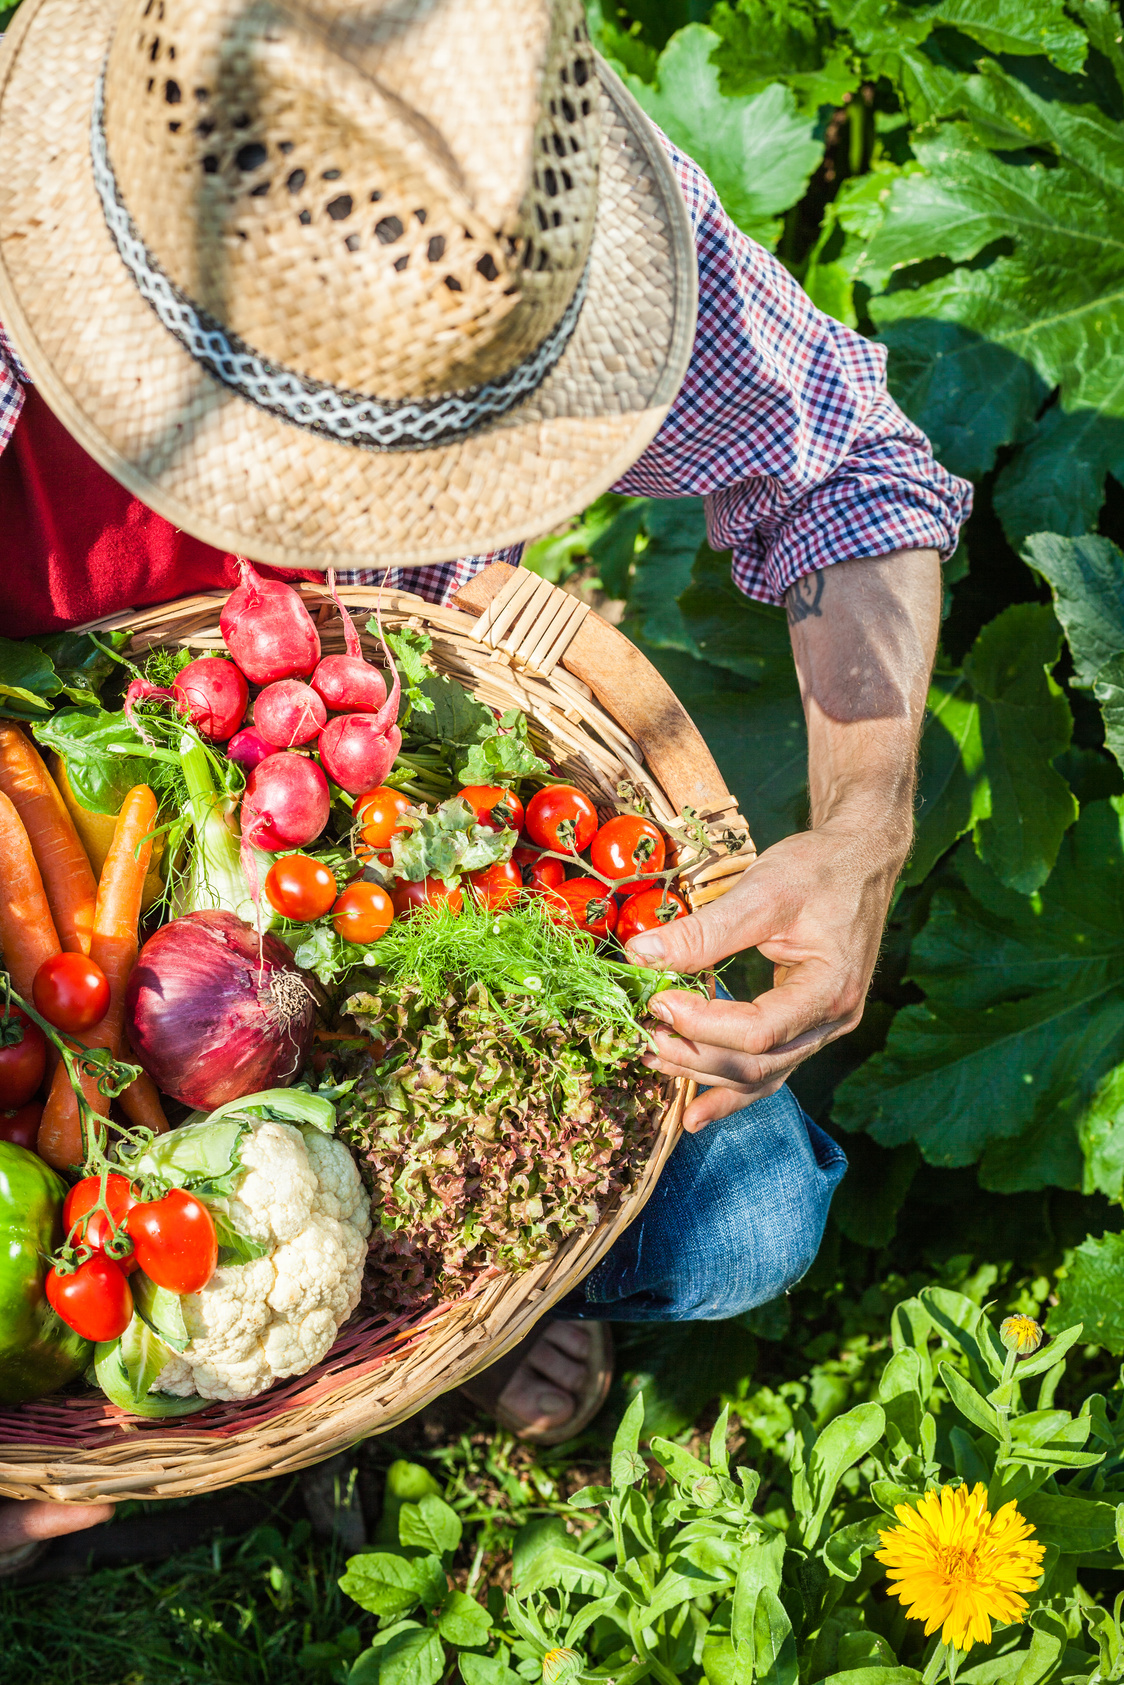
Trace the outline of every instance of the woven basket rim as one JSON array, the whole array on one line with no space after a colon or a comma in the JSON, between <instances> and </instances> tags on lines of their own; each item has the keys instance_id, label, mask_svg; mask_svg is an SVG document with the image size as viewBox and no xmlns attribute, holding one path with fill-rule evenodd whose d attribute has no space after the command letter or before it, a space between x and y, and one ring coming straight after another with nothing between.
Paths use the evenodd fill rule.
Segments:
<instances>
[{"instance_id":1,"label":"woven basket rim","mask_svg":"<svg viewBox=\"0 0 1124 1685\"><path fill-rule=\"evenodd\" d=\"M97 1498L176 1496L287 1472L309 1465L369 1434L385 1432L501 1356L558 1300L583 1279L641 1210L680 1134L682 1114L695 1086L680 1080L668 1082L662 1115L629 1192L608 1205L591 1231L567 1238L549 1260L521 1274L480 1277L462 1297L380 1323L370 1313L354 1312L324 1360L306 1375L279 1382L256 1399L212 1406L195 1417L138 1421L97 1394L59 1395L0 1410L0 1495L86 1502ZM380 606L385 626L411 625L431 633L433 665L467 683L486 701L494 695L526 710L533 737L550 747L556 763L605 807L615 800L610 768L621 768L649 798L656 819L674 815L667 797L644 769L637 749L584 686L557 665L548 677L519 666L517 657L480 642L472 615L431 604L410 593L341 586L338 594L350 608ZM229 591L201 593L150 608L104 616L90 626L134 629L129 647L135 654L160 642L218 646L218 613ZM316 616L326 652L344 641L331 599L320 585L301 585ZM538 593L554 614L565 592Z\"/></svg>"}]
</instances>

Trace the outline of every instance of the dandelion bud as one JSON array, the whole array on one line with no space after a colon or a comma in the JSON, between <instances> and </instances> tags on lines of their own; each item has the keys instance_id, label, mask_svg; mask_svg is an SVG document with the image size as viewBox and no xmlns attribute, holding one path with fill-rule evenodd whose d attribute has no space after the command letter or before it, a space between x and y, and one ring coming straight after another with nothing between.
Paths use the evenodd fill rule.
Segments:
<instances>
[{"instance_id":1,"label":"dandelion bud","mask_svg":"<svg viewBox=\"0 0 1124 1685\"><path fill-rule=\"evenodd\" d=\"M542 1668L543 1685L566 1685L575 1678L581 1670L581 1657L575 1650L568 1648L556 1648L548 1652L543 1659Z\"/></svg>"},{"instance_id":2,"label":"dandelion bud","mask_svg":"<svg viewBox=\"0 0 1124 1685\"><path fill-rule=\"evenodd\" d=\"M1045 1338L1044 1329L1031 1317L1024 1314L1017 1314L1005 1318L1000 1326L1000 1338L1006 1350L1016 1352L1019 1357L1029 1356L1040 1348Z\"/></svg>"}]
</instances>

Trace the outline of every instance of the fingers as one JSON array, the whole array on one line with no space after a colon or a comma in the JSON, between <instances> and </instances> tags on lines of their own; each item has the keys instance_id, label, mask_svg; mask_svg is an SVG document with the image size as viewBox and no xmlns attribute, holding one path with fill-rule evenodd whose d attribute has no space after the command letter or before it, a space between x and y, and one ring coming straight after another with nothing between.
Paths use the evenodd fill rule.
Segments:
<instances>
[{"instance_id":1,"label":"fingers","mask_svg":"<svg viewBox=\"0 0 1124 1685\"><path fill-rule=\"evenodd\" d=\"M801 899L791 880L764 857L748 869L733 890L696 912L653 931L639 933L628 943L626 952L639 963L659 969L673 969L689 973L703 969L747 947L758 946L794 917Z\"/></svg>"},{"instance_id":2,"label":"fingers","mask_svg":"<svg viewBox=\"0 0 1124 1685\"><path fill-rule=\"evenodd\" d=\"M849 973L843 976L823 959L809 959L786 970L780 983L752 1002L712 1001L682 990L667 990L654 998L648 1011L683 1038L713 1047L725 1047L744 1055L762 1055L810 1046L809 1040L827 1032L842 1033L860 1022L866 980Z\"/></svg>"},{"instance_id":3,"label":"fingers","mask_svg":"<svg viewBox=\"0 0 1124 1685\"><path fill-rule=\"evenodd\" d=\"M689 1133L698 1133L711 1123L720 1120L766 1096L776 1093L783 1086L782 1079L777 1079L751 1094L727 1088L716 1087L699 1094L687 1107L684 1114L684 1130Z\"/></svg>"},{"instance_id":4,"label":"fingers","mask_svg":"<svg viewBox=\"0 0 1124 1685\"><path fill-rule=\"evenodd\" d=\"M79 1505L33 1501L0 1502L0 1551L11 1550L28 1543L84 1530L111 1518L115 1507L110 1503Z\"/></svg>"}]
</instances>

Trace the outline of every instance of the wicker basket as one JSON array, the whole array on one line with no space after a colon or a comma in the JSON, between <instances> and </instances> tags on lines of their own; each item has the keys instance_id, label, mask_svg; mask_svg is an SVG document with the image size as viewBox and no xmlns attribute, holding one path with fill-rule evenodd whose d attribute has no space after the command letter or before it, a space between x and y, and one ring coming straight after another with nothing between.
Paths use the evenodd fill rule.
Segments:
<instances>
[{"instance_id":1,"label":"wicker basket","mask_svg":"<svg viewBox=\"0 0 1124 1685\"><path fill-rule=\"evenodd\" d=\"M302 1469L369 1435L385 1432L502 1355L592 1269L644 1205L676 1140L691 1085L669 1083L666 1107L647 1163L628 1193L606 1211L592 1231L569 1238L550 1260L522 1274L485 1277L458 1300L388 1322L361 1308L347 1323L325 1362L246 1403L218 1404L182 1421L142 1421L119 1410L98 1393L54 1396L0 1412L0 1495L70 1501L181 1496ZM747 835L738 853L730 853L730 832L746 831L704 742L672 692L636 648L579 601L527 572L495 563L462 590L456 608L437 608L412 595L349 586L340 595L355 610L381 606L386 627L414 626L432 635L432 662L494 708L521 707L528 715L534 742L567 779L584 788L603 810L611 808L622 777L644 793L656 818L670 819L687 804L704 816L719 847L682 865L682 882L695 906L725 892L754 857ZM132 627L134 655L160 643L214 648L223 593L211 593L99 621L99 628ZM301 585L328 652L344 647L337 615L322 587Z\"/></svg>"}]
</instances>

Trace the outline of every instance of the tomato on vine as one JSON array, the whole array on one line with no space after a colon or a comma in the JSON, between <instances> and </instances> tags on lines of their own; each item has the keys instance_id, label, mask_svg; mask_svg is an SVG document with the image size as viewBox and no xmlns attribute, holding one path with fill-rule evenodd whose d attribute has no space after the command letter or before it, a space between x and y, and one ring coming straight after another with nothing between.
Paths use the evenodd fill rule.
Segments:
<instances>
[{"instance_id":1,"label":"tomato on vine","mask_svg":"<svg viewBox=\"0 0 1124 1685\"><path fill-rule=\"evenodd\" d=\"M83 1338L96 1342L116 1339L126 1330L133 1315L132 1293L124 1272L117 1262L98 1252L66 1274L53 1266L47 1274L45 1288L48 1301L63 1321Z\"/></svg>"},{"instance_id":2,"label":"tomato on vine","mask_svg":"<svg viewBox=\"0 0 1124 1685\"><path fill-rule=\"evenodd\" d=\"M589 797L572 785L559 784L544 787L533 796L526 807L525 828L531 840L543 848L580 853L592 840L598 828L597 811Z\"/></svg>"},{"instance_id":3,"label":"tomato on vine","mask_svg":"<svg viewBox=\"0 0 1124 1685\"><path fill-rule=\"evenodd\" d=\"M419 881L397 880L393 892L393 907L400 916L407 916L421 906L437 906L447 903L455 914L463 909L463 895L458 887L448 888L441 878L428 877Z\"/></svg>"},{"instance_id":4,"label":"tomato on vine","mask_svg":"<svg viewBox=\"0 0 1124 1685\"><path fill-rule=\"evenodd\" d=\"M332 906L332 924L337 934L346 941L361 944L371 943L379 939L389 927L395 915L395 908L389 893L378 884L361 880L348 885Z\"/></svg>"},{"instance_id":5,"label":"tomato on vine","mask_svg":"<svg viewBox=\"0 0 1124 1685\"><path fill-rule=\"evenodd\" d=\"M644 931L655 929L678 918L688 915L689 910L684 900L677 894L669 890L665 892L660 886L652 886L632 895L620 910L615 933L622 945L626 944L636 935Z\"/></svg>"},{"instance_id":6,"label":"tomato on vine","mask_svg":"<svg viewBox=\"0 0 1124 1685\"><path fill-rule=\"evenodd\" d=\"M511 789L500 786L464 786L458 794L473 809L478 824L491 831L497 832L509 828L517 831L521 829L524 817L523 804Z\"/></svg>"},{"instance_id":7,"label":"tomato on vine","mask_svg":"<svg viewBox=\"0 0 1124 1685\"><path fill-rule=\"evenodd\" d=\"M393 835L407 829L400 824L403 813L412 805L410 797L388 786L378 786L360 795L353 805L353 812L361 827L356 851L360 859L370 858L372 854L387 848Z\"/></svg>"},{"instance_id":8,"label":"tomato on vine","mask_svg":"<svg viewBox=\"0 0 1124 1685\"><path fill-rule=\"evenodd\" d=\"M67 1033L75 1033L91 1028L103 1019L110 1004L110 986L102 968L82 953L60 952L43 961L34 976L32 992L35 1008L52 1026Z\"/></svg>"},{"instance_id":9,"label":"tomato on vine","mask_svg":"<svg viewBox=\"0 0 1124 1685\"><path fill-rule=\"evenodd\" d=\"M264 886L267 898L276 911L289 921L308 922L322 917L334 905L339 893L335 876L326 866L306 855L298 853L284 856L275 861L267 873Z\"/></svg>"},{"instance_id":10,"label":"tomato on vine","mask_svg":"<svg viewBox=\"0 0 1124 1685\"><path fill-rule=\"evenodd\" d=\"M565 881L565 868L561 861L549 856L543 856L538 849L519 844L513 851L512 862L519 872L523 887L541 891L559 887Z\"/></svg>"},{"instance_id":11,"label":"tomato on vine","mask_svg":"<svg viewBox=\"0 0 1124 1685\"><path fill-rule=\"evenodd\" d=\"M590 856L593 867L604 875L616 879L650 875L662 870L665 858L665 845L663 835L651 821L638 815L617 815L601 826L592 841Z\"/></svg>"},{"instance_id":12,"label":"tomato on vine","mask_svg":"<svg viewBox=\"0 0 1124 1685\"><path fill-rule=\"evenodd\" d=\"M122 1231L121 1240L129 1239L125 1219L136 1202L132 1184L125 1175L110 1172L106 1178L105 1205L112 1220L112 1225L103 1209L95 1209L101 1198L101 1176L86 1177L68 1191L63 1208L63 1229L69 1243L75 1246L84 1245L96 1252L105 1253L115 1227ZM128 1276L138 1267L138 1259L132 1251L122 1256L108 1254ZM84 1227L71 1237L71 1230L91 1213Z\"/></svg>"},{"instance_id":13,"label":"tomato on vine","mask_svg":"<svg viewBox=\"0 0 1124 1685\"><path fill-rule=\"evenodd\" d=\"M467 874L467 880L484 906L494 909L508 905L523 891L523 880L519 870L512 861L498 862L487 868Z\"/></svg>"},{"instance_id":14,"label":"tomato on vine","mask_svg":"<svg viewBox=\"0 0 1124 1685\"><path fill-rule=\"evenodd\" d=\"M615 927L617 920L617 908L611 891L597 880L585 876L569 880L557 888L546 892L549 900L565 909L562 917L567 917L580 929L600 938L607 936Z\"/></svg>"},{"instance_id":15,"label":"tomato on vine","mask_svg":"<svg viewBox=\"0 0 1124 1685\"><path fill-rule=\"evenodd\" d=\"M218 1245L214 1222L205 1205L185 1189L173 1187L158 1200L133 1204L125 1220L128 1233L133 1242L137 1263L155 1284L178 1294L198 1293L211 1278L217 1265Z\"/></svg>"},{"instance_id":16,"label":"tomato on vine","mask_svg":"<svg viewBox=\"0 0 1124 1685\"><path fill-rule=\"evenodd\" d=\"M46 1038L41 1029L16 1006L11 1002L7 1013L0 1012L0 1110L22 1107L33 1096L43 1080L46 1063Z\"/></svg>"}]
</instances>

